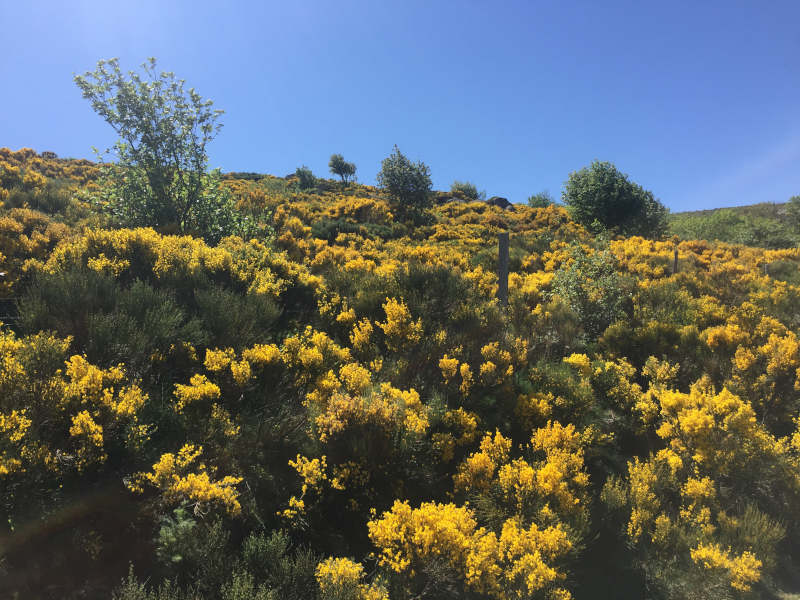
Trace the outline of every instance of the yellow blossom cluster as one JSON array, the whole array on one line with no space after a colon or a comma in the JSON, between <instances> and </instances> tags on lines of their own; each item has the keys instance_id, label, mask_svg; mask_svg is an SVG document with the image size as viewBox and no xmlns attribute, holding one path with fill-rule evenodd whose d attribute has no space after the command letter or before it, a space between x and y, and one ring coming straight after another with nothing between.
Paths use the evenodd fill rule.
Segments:
<instances>
[{"instance_id":1,"label":"yellow blossom cluster","mask_svg":"<svg viewBox=\"0 0 800 600\"><path fill-rule=\"evenodd\" d=\"M414 510L407 502L396 501L390 510L368 524L370 538L378 549L379 563L397 573L407 573L412 579L432 563L451 570L462 582L465 588L500 600L513 593L515 597L532 597L538 594L549 593L550 597L563 598L572 597L558 584L566 577L553 564L568 552L572 546L565 531L558 526L541 529L534 524L525 529L515 518L505 521L499 536L494 532L478 526L474 513L471 509L450 504L424 503Z\"/></svg>"},{"instance_id":2,"label":"yellow blossom cluster","mask_svg":"<svg viewBox=\"0 0 800 600\"><path fill-rule=\"evenodd\" d=\"M203 513L217 506L233 516L241 512L236 486L242 481L241 477L227 476L213 480L204 462L194 464L203 452L202 447L187 443L176 453L165 453L152 467L152 472L137 473L128 483L128 487L135 492L144 492L144 484L150 484L159 489L165 502L173 504L188 501L194 504L196 512Z\"/></svg>"},{"instance_id":3,"label":"yellow blossom cluster","mask_svg":"<svg viewBox=\"0 0 800 600\"><path fill-rule=\"evenodd\" d=\"M327 558L318 564L315 571L315 577L324 598L352 598L356 600L389 600L389 596L381 585L363 583L364 573L362 565L345 558Z\"/></svg>"},{"instance_id":4,"label":"yellow blossom cluster","mask_svg":"<svg viewBox=\"0 0 800 600\"><path fill-rule=\"evenodd\" d=\"M497 385L503 382L503 380L511 376L514 372L511 354L506 350L501 350L498 342L492 342L481 347L481 354L484 360L479 369L481 380L486 385Z\"/></svg>"},{"instance_id":5,"label":"yellow blossom cluster","mask_svg":"<svg viewBox=\"0 0 800 600\"><path fill-rule=\"evenodd\" d=\"M295 460L290 460L288 464L296 471L302 481L301 493L299 497L293 495L289 498L287 508L277 514L288 521L293 521L303 516L307 509L307 495L312 492L316 501L321 496L323 484L330 484L328 473L327 456L310 459L298 454Z\"/></svg>"},{"instance_id":6,"label":"yellow blossom cluster","mask_svg":"<svg viewBox=\"0 0 800 600\"><path fill-rule=\"evenodd\" d=\"M0 392L5 398L0 404L0 474L21 473L36 465L54 471L73 466L80 472L107 460L106 443L112 441L110 436L128 433L128 441L134 446L141 443L147 434L147 427L138 425L138 414L148 397L136 384L124 385L126 377L122 364L103 369L88 362L85 357L76 354L66 359L69 340L61 340L44 334L18 339L11 333L1 332L0 337ZM40 372L40 366L26 370L27 357L38 354L54 358L47 372ZM64 435L69 437L69 445L65 447L57 438ZM49 440L53 432L61 435Z\"/></svg>"},{"instance_id":7,"label":"yellow blossom cluster","mask_svg":"<svg viewBox=\"0 0 800 600\"><path fill-rule=\"evenodd\" d=\"M499 467L508 461L511 448L511 440L505 437L497 430L493 436L487 433L481 441L479 451L472 454L460 465L457 473L454 478L456 489L469 490L486 490L491 484Z\"/></svg>"},{"instance_id":8,"label":"yellow blossom cluster","mask_svg":"<svg viewBox=\"0 0 800 600\"><path fill-rule=\"evenodd\" d=\"M316 417L315 424L320 441L324 443L330 441L334 437L358 428L371 428L387 435L396 431L420 435L427 430L429 423L427 408L423 405L417 392L413 389L405 391L395 388L387 383L383 383L378 390L366 395L336 392L328 399L322 412Z\"/></svg>"},{"instance_id":9,"label":"yellow blossom cluster","mask_svg":"<svg viewBox=\"0 0 800 600\"><path fill-rule=\"evenodd\" d=\"M220 397L220 388L209 380L205 375L196 374L191 377L189 385L176 384L174 394L176 398L175 410L180 413L188 406L197 402L208 400L214 400Z\"/></svg>"},{"instance_id":10,"label":"yellow blossom cluster","mask_svg":"<svg viewBox=\"0 0 800 600\"><path fill-rule=\"evenodd\" d=\"M0 455L0 477L8 475L22 467L22 461L18 457L21 453L23 448L22 443L28 430L33 422L26 417L24 410L13 410L8 414L0 413L0 436L2 452Z\"/></svg>"},{"instance_id":11,"label":"yellow blossom cluster","mask_svg":"<svg viewBox=\"0 0 800 600\"><path fill-rule=\"evenodd\" d=\"M737 556L730 553L730 549L724 550L714 544L701 544L691 550L691 559L707 569L723 569L727 571L731 587L744 592L750 591L752 584L760 581L762 562L751 553L746 551Z\"/></svg>"},{"instance_id":12,"label":"yellow blossom cluster","mask_svg":"<svg viewBox=\"0 0 800 600\"><path fill-rule=\"evenodd\" d=\"M401 300L389 297L383 305L386 317L386 321L377 324L384 332L387 347L393 351L398 352L415 345L421 340L423 329L421 319L413 320L406 304Z\"/></svg>"},{"instance_id":13,"label":"yellow blossom cluster","mask_svg":"<svg viewBox=\"0 0 800 600\"><path fill-rule=\"evenodd\" d=\"M433 444L440 454L443 462L448 462L453 459L456 448L467 446L477 438L479 432L478 427L479 419L476 414L459 407L454 410L448 410L442 418L442 424L450 431L435 433L432 437Z\"/></svg>"}]
</instances>

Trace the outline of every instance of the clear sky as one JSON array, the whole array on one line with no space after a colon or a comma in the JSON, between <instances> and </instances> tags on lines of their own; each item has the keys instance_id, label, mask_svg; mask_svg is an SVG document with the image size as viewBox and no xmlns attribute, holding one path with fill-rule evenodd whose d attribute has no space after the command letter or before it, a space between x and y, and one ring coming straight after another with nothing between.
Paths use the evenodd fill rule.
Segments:
<instances>
[{"instance_id":1,"label":"clear sky","mask_svg":"<svg viewBox=\"0 0 800 600\"><path fill-rule=\"evenodd\" d=\"M211 165L227 170L254 171L285 175L304 163L318 175L327 175L327 158L336 151L357 164L359 181L370 184L395 143L409 157L429 164L436 189L447 189L454 179L471 181L489 193L523 203L530 194L546 190L558 198L567 175L596 159L610 161L676 211L769 201L780 202L800 193L800 8L799 1L587 2L386 0L206 2L202 0L178 1L0 0L0 29L4 38L0 69L0 146L54 151L61 156L92 158L91 146L108 147L115 140L112 129L93 113L72 80L73 74L93 69L98 59L118 56L125 71L153 56L224 111L223 129L209 147Z\"/></svg>"}]
</instances>

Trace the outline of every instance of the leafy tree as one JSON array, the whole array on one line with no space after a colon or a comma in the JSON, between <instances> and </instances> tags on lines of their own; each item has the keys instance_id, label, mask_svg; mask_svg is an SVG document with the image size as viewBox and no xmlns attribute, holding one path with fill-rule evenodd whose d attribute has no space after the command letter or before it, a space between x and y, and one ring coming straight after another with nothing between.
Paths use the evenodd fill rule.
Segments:
<instances>
[{"instance_id":1,"label":"leafy tree","mask_svg":"<svg viewBox=\"0 0 800 600\"><path fill-rule=\"evenodd\" d=\"M304 190L312 188L316 185L316 178L313 174L311 169L304 165L296 169L295 175L297 178L299 187Z\"/></svg>"},{"instance_id":2,"label":"leafy tree","mask_svg":"<svg viewBox=\"0 0 800 600\"><path fill-rule=\"evenodd\" d=\"M413 163L395 147L392 154L382 161L382 167L377 176L378 185L390 196L394 203L395 207L402 215L415 217L420 215L431 206L431 197L432 183L429 167L421 162Z\"/></svg>"},{"instance_id":3,"label":"leafy tree","mask_svg":"<svg viewBox=\"0 0 800 600\"><path fill-rule=\"evenodd\" d=\"M152 58L142 65L143 74L132 71L125 75L120 69L118 59L99 60L96 70L75 76L74 80L95 111L108 122L120 137L114 148L118 162L106 170L106 180L109 185L106 207L120 224L134 226L152 226L161 230L199 233L207 238L216 239L236 228L238 221L234 214L232 198L221 188L219 173L208 173L206 147L222 127L218 120L222 111L212 108L212 101L204 99L192 88L186 91L184 80L177 80L172 72L156 73L156 60Z\"/></svg>"},{"instance_id":4,"label":"leafy tree","mask_svg":"<svg viewBox=\"0 0 800 600\"><path fill-rule=\"evenodd\" d=\"M529 206L537 208L543 208L551 205L555 203L555 201L549 191L546 190L541 192L534 194L529 197L527 201Z\"/></svg>"},{"instance_id":5,"label":"leafy tree","mask_svg":"<svg viewBox=\"0 0 800 600\"><path fill-rule=\"evenodd\" d=\"M470 200L484 200L486 196L486 191L479 191L476 186L476 185L470 182L462 182L457 180L452 183L450 191L453 193L460 193Z\"/></svg>"},{"instance_id":6,"label":"leafy tree","mask_svg":"<svg viewBox=\"0 0 800 600\"><path fill-rule=\"evenodd\" d=\"M646 237L661 237L666 231L668 209L655 198L653 193L632 182L610 162L593 161L591 165L569 175L562 197L576 221L588 227L600 227L622 235L640 235Z\"/></svg>"},{"instance_id":7,"label":"leafy tree","mask_svg":"<svg viewBox=\"0 0 800 600\"><path fill-rule=\"evenodd\" d=\"M356 164L346 161L341 154L334 154L330 156L329 167L332 173L341 177L343 184L345 184L352 180L356 172Z\"/></svg>"}]
</instances>

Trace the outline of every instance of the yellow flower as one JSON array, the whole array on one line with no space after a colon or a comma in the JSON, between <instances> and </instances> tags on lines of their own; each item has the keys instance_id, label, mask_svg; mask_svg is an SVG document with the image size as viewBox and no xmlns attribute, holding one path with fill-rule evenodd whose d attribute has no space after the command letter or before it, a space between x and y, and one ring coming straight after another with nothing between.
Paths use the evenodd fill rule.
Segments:
<instances>
[{"instance_id":1,"label":"yellow flower","mask_svg":"<svg viewBox=\"0 0 800 600\"><path fill-rule=\"evenodd\" d=\"M576 369L579 373L585 377L587 377L591 374L592 370L590 359L584 354L574 353L563 359L564 363L569 365Z\"/></svg>"},{"instance_id":2,"label":"yellow flower","mask_svg":"<svg viewBox=\"0 0 800 600\"><path fill-rule=\"evenodd\" d=\"M232 361L230 364L232 375L236 383L240 386L244 386L251 378L251 368L249 362L246 360L241 360L239 361Z\"/></svg>"},{"instance_id":3,"label":"yellow flower","mask_svg":"<svg viewBox=\"0 0 800 600\"><path fill-rule=\"evenodd\" d=\"M158 488L166 502L175 503L186 500L193 502L201 512L217 505L232 516L240 513L241 507L235 487L242 481L242 477L226 476L218 480L213 480L202 463L198 465L195 472L188 472L188 468L195 462L202 452L202 447L186 444L176 454L168 453L162 455L158 462L153 465L151 473L138 473L128 486L132 491L142 493L144 483L148 483Z\"/></svg>"},{"instance_id":4,"label":"yellow flower","mask_svg":"<svg viewBox=\"0 0 800 600\"><path fill-rule=\"evenodd\" d=\"M275 344L264 345L258 344L250 348L246 349L242 351L242 360L254 365L261 367L268 365L277 363L280 359L280 350Z\"/></svg>"},{"instance_id":5,"label":"yellow flower","mask_svg":"<svg viewBox=\"0 0 800 600\"><path fill-rule=\"evenodd\" d=\"M350 340L352 345L355 350L362 352L368 347L373 330L373 327L371 323L368 319L363 319L355 325L354 325L352 333L350 335Z\"/></svg>"},{"instance_id":6,"label":"yellow flower","mask_svg":"<svg viewBox=\"0 0 800 600\"><path fill-rule=\"evenodd\" d=\"M340 368L339 377L348 393L355 394L365 393L369 389L372 384L370 372L366 369L356 363L350 363Z\"/></svg>"},{"instance_id":7,"label":"yellow flower","mask_svg":"<svg viewBox=\"0 0 800 600\"><path fill-rule=\"evenodd\" d=\"M191 377L189 385L176 384L174 394L177 399L175 410L180 413L190 404L204 400L213 400L219 398L221 393L219 387L215 384L209 381L205 375L196 374Z\"/></svg>"},{"instance_id":8,"label":"yellow flower","mask_svg":"<svg viewBox=\"0 0 800 600\"><path fill-rule=\"evenodd\" d=\"M413 321L407 306L403 301L388 297L383 306L386 316L386 321L377 325L384 331L387 346L389 350L398 352L415 345L421 340L423 328L421 319Z\"/></svg>"},{"instance_id":9,"label":"yellow flower","mask_svg":"<svg viewBox=\"0 0 800 600\"><path fill-rule=\"evenodd\" d=\"M455 377L458 369L458 359L449 357L446 353L439 362L439 367L442 373L443 378L446 384Z\"/></svg>"},{"instance_id":10,"label":"yellow flower","mask_svg":"<svg viewBox=\"0 0 800 600\"><path fill-rule=\"evenodd\" d=\"M355 322L356 318L355 311L351 308L342 311L336 318L336 322L344 324L349 324Z\"/></svg>"},{"instance_id":11,"label":"yellow flower","mask_svg":"<svg viewBox=\"0 0 800 600\"><path fill-rule=\"evenodd\" d=\"M473 382L473 378L471 370L467 363L462 363L459 369L462 381L459 389L460 389L462 395L467 396L472 386Z\"/></svg>"},{"instance_id":12,"label":"yellow flower","mask_svg":"<svg viewBox=\"0 0 800 600\"><path fill-rule=\"evenodd\" d=\"M205 368L213 372L218 372L227 368L235 357L233 349L229 348L224 350L210 349L206 350L206 355L204 363Z\"/></svg>"},{"instance_id":13,"label":"yellow flower","mask_svg":"<svg viewBox=\"0 0 800 600\"><path fill-rule=\"evenodd\" d=\"M691 558L695 562L710 570L715 569L727 570L731 587L743 592L750 591L752 584L760 581L760 571L762 564L751 552L745 552L738 556L732 555L729 549L724 551L718 544L700 544L691 550Z\"/></svg>"},{"instance_id":14,"label":"yellow flower","mask_svg":"<svg viewBox=\"0 0 800 600\"><path fill-rule=\"evenodd\" d=\"M363 583L364 574L362 565L345 558L328 558L317 565L315 572L317 582L324 597L343 597L346 593L348 598L356 600L389 600L388 592L379 585Z\"/></svg>"}]
</instances>

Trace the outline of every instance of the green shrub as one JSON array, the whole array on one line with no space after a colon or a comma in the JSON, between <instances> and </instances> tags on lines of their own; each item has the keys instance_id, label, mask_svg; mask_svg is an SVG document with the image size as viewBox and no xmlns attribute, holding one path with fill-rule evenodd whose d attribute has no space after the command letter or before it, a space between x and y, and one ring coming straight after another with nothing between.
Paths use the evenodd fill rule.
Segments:
<instances>
[{"instance_id":1,"label":"green shrub","mask_svg":"<svg viewBox=\"0 0 800 600\"><path fill-rule=\"evenodd\" d=\"M616 268L616 259L609 250L599 251L589 254L579 246L574 246L572 252L573 263L558 270L552 283L552 295L562 298L579 317L584 333L588 340L596 340L608 326L626 315L626 308L632 308L631 295Z\"/></svg>"},{"instance_id":2,"label":"green shrub","mask_svg":"<svg viewBox=\"0 0 800 600\"><path fill-rule=\"evenodd\" d=\"M552 196L548 191L544 191L532 195L528 197L527 202L529 206L536 208L544 208L551 205L555 203L555 201Z\"/></svg>"},{"instance_id":3,"label":"green shrub","mask_svg":"<svg viewBox=\"0 0 800 600\"><path fill-rule=\"evenodd\" d=\"M297 179L299 188L302 190L306 190L315 187L316 183L316 178L307 166L303 165L303 166L296 168L295 175Z\"/></svg>"},{"instance_id":4,"label":"green shrub","mask_svg":"<svg viewBox=\"0 0 800 600\"><path fill-rule=\"evenodd\" d=\"M467 181L463 182L456 180L451 185L450 192L464 196L466 199L475 201L480 200L485 200L486 196L486 191L479 191L476 185Z\"/></svg>"},{"instance_id":5,"label":"green shrub","mask_svg":"<svg viewBox=\"0 0 800 600\"><path fill-rule=\"evenodd\" d=\"M395 147L392 154L382 161L382 167L377 176L378 185L387 193L393 202L393 206L402 218L415 218L420 216L432 205L432 183L429 167L421 162L413 163Z\"/></svg>"}]
</instances>

